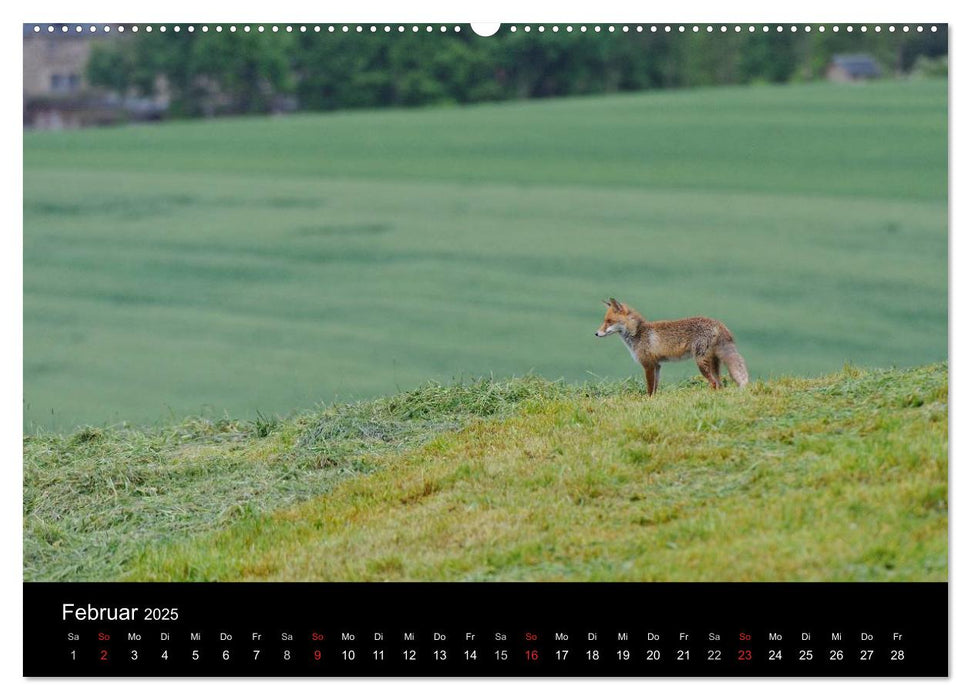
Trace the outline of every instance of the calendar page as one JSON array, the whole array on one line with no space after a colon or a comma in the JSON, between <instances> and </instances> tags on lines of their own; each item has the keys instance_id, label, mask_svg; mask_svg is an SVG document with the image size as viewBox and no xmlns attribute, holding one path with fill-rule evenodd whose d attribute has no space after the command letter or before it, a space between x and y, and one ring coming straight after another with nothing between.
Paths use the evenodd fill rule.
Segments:
<instances>
[{"instance_id":1,"label":"calendar page","mask_svg":"<svg viewBox=\"0 0 971 700\"><path fill-rule=\"evenodd\" d=\"M632 676L948 676L948 25L944 23L186 23L29 23L23 25L23 495L24 676Z\"/></svg>"}]
</instances>

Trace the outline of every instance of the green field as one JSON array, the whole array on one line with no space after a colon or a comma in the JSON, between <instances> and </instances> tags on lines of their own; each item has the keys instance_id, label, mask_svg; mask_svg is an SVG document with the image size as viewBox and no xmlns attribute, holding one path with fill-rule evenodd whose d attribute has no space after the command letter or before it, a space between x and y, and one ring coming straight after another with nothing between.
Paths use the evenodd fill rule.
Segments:
<instances>
[{"instance_id":1,"label":"green field","mask_svg":"<svg viewBox=\"0 0 971 700\"><path fill-rule=\"evenodd\" d=\"M527 374L569 380L640 376L619 342L595 340L603 296L614 295L653 319L702 314L721 318L733 330L754 377L830 374L847 362L866 367L915 366L947 357L947 83L941 79L846 86L819 84L704 89L434 109L228 119L24 135L24 431L69 432L78 425L167 424L189 415L251 419L309 409L318 403L385 395L431 380ZM665 385L696 372L691 362L664 369Z\"/></svg>"},{"instance_id":2,"label":"green field","mask_svg":"<svg viewBox=\"0 0 971 700\"><path fill-rule=\"evenodd\" d=\"M700 378L665 388L649 400L635 381L580 385L529 378L440 386L430 384L382 399L309 411L282 421L189 421L151 429L84 429L69 435L25 436L25 580L708 580L860 581L947 580L947 367L944 363L907 370L867 371L851 368L819 378L783 378L713 393Z\"/></svg>"}]
</instances>

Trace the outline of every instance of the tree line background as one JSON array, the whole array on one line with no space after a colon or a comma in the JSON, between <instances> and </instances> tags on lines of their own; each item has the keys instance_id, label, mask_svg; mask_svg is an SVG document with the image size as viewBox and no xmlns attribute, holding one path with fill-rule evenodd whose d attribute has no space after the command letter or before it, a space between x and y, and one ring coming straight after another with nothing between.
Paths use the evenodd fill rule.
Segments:
<instances>
[{"instance_id":1,"label":"tree line background","mask_svg":"<svg viewBox=\"0 0 971 700\"><path fill-rule=\"evenodd\" d=\"M275 111L279 109L330 110L346 108L448 104L698 86L815 80L821 78L835 53L868 53L876 59L888 75L914 72L946 74L947 31L901 32L783 32L671 33L544 32L502 31L493 37L479 37L470 31L433 33L342 33L172 32L131 35L98 43L93 49L87 70L90 84L126 95L152 96L164 91L170 98L169 115L186 117Z\"/></svg>"}]
</instances>

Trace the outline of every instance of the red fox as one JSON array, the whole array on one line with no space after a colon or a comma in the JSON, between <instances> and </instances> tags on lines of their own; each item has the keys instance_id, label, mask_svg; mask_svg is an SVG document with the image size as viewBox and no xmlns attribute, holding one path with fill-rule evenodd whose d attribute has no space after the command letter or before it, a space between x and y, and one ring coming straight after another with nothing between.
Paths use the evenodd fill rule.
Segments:
<instances>
[{"instance_id":1,"label":"red fox","mask_svg":"<svg viewBox=\"0 0 971 700\"><path fill-rule=\"evenodd\" d=\"M714 390L721 388L720 363L724 360L732 380L742 388L748 383L748 371L744 360L737 350L732 334L721 321L704 317L695 317L670 321L648 321L633 309L611 297L603 302L607 307L603 323L595 333L598 338L618 332L635 361L644 367L648 395L652 397L659 385L660 363L693 357L701 373Z\"/></svg>"}]
</instances>

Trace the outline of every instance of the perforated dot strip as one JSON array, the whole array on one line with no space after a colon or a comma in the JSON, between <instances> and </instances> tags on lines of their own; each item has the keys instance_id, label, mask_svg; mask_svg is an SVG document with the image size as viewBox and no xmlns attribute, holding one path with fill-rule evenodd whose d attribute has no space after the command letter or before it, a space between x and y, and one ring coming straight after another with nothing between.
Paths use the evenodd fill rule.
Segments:
<instances>
[{"instance_id":1,"label":"perforated dot strip","mask_svg":"<svg viewBox=\"0 0 971 700\"><path fill-rule=\"evenodd\" d=\"M303 24L263 25L97 25L33 24L33 33L74 33L147 32L216 32L301 33L313 32L318 33L394 33L419 32L458 33L467 30L459 25L310 25ZM588 32L606 34L614 33L647 32L714 34L722 33L819 32L883 32L938 31L938 25L813 25L779 24L753 25L669 25L595 25L517 25L513 24L500 29L513 33L519 32L558 33Z\"/></svg>"}]
</instances>

